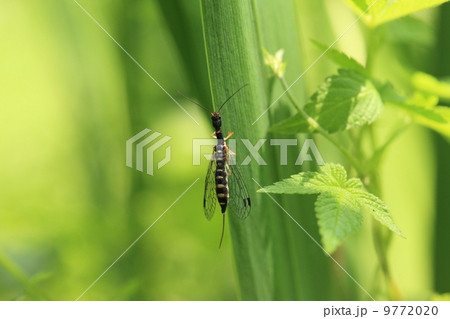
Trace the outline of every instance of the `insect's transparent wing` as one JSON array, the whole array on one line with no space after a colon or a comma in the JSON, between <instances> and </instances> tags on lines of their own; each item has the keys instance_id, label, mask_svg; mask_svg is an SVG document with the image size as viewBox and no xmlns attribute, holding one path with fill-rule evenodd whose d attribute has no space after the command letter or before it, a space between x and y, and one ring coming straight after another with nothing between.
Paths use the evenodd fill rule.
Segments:
<instances>
[{"instance_id":1,"label":"insect's transparent wing","mask_svg":"<svg viewBox=\"0 0 450 319\"><path fill-rule=\"evenodd\" d=\"M250 213L251 207L251 203L249 195L241 172L238 166L234 165L235 166L228 166L229 170L228 178L229 192L229 199L228 206L231 210L238 218L243 219L247 218Z\"/></svg>"},{"instance_id":2,"label":"insect's transparent wing","mask_svg":"<svg viewBox=\"0 0 450 319\"><path fill-rule=\"evenodd\" d=\"M207 171L205 180L205 184L203 204L205 217L209 220L213 217L215 210L217 200L215 180L216 161L214 159L214 151Z\"/></svg>"}]
</instances>

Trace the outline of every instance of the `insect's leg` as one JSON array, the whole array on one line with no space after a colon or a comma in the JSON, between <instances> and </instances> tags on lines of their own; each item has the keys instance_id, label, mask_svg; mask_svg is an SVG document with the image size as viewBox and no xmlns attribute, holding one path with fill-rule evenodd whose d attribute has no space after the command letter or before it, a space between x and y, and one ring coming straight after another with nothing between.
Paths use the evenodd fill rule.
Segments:
<instances>
[{"instance_id":1,"label":"insect's leg","mask_svg":"<svg viewBox=\"0 0 450 319\"><path fill-rule=\"evenodd\" d=\"M227 145L225 143L224 148L226 152L228 162L229 160L230 162L230 155L236 156L236 153L235 153L229 149Z\"/></svg>"},{"instance_id":2,"label":"insect's leg","mask_svg":"<svg viewBox=\"0 0 450 319\"><path fill-rule=\"evenodd\" d=\"M224 150L226 155L226 159L227 165L229 165L228 163L232 162L231 161L231 155L236 155L236 153L232 152L225 143L224 148ZM230 169L229 171L229 166L228 166L228 170L230 173L231 175Z\"/></svg>"},{"instance_id":3,"label":"insect's leg","mask_svg":"<svg viewBox=\"0 0 450 319\"><path fill-rule=\"evenodd\" d=\"M231 137L234 133L235 132L229 132L225 138L224 139L225 141Z\"/></svg>"},{"instance_id":4,"label":"insect's leg","mask_svg":"<svg viewBox=\"0 0 450 319\"><path fill-rule=\"evenodd\" d=\"M228 176L232 174L231 173L230 167L228 163L225 164L225 168L227 172L227 174Z\"/></svg>"},{"instance_id":5,"label":"insect's leg","mask_svg":"<svg viewBox=\"0 0 450 319\"><path fill-rule=\"evenodd\" d=\"M217 138L216 135L216 131L214 131L210 136L213 138Z\"/></svg>"}]
</instances>

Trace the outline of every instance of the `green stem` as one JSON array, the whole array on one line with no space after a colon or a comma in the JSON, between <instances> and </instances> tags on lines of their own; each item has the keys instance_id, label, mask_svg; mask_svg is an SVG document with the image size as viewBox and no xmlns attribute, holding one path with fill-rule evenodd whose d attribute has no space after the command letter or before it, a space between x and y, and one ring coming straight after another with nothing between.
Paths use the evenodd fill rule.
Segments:
<instances>
[{"instance_id":1,"label":"green stem","mask_svg":"<svg viewBox=\"0 0 450 319\"><path fill-rule=\"evenodd\" d=\"M387 149L393 142L395 140L410 126L407 124L400 127L388 138L384 144L375 151L369 161L369 165L368 166L370 170L377 170L378 167L382 157Z\"/></svg>"},{"instance_id":2,"label":"green stem","mask_svg":"<svg viewBox=\"0 0 450 319\"><path fill-rule=\"evenodd\" d=\"M396 300L401 300L402 298L398 288L391 274L387 258L387 252L389 244L390 234L384 235L384 230L379 222L373 219L372 220L372 227L374 246L379 264L385 279L390 298ZM369 170L371 173L366 176L367 185L366 186L369 191L381 198L381 188L378 179L378 171L380 159L387 148L403 130L399 130L390 137L384 145L379 148L377 146L373 124L369 126L369 134L373 151L372 155L369 160ZM374 68L374 58L378 47L377 44L378 39L375 30L371 28L369 31L368 36L367 53L366 66L369 76L371 76Z\"/></svg>"},{"instance_id":3,"label":"green stem","mask_svg":"<svg viewBox=\"0 0 450 319\"><path fill-rule=\"evenodd\" d=\"M390 242L391 236L391 232L389 231L386 233L385 229L379 222L372 218L372 231L374 246L379 265L385 279L387 288L391 299L396 300L402 300L401 294L392 276L387 258L387 253ZM368 190L376 196L381 197L381 187L374 171L367 180L369 181L366 186Z\"/></svg>"},{"instance_id":4,"label":"green stem","mask_svg":"<svg viewBox=\"0 0 450 319\"><path fill-rule=\"evenodd\" d=\"M391 299L396 300L401 300L403 299L399 290L391 274L387 259L387 250L389 243L389 238L385 238L383 235L383 226L379 222L372 218L372 226L374 245L377 257L379 261L379 265L385 278L387 286Z\"/></svg>"},{"instance_id":5,"label":"green stem","mask_svg":"<svg viewBox=\"0 0 450 319\"><path fill-rule=\"evenodd\" d=\"M278 77L279 81L280 80L283 87L286 93L286 94L294 107L295 107L298 112L304 112L301 114L306 114L302 109L297 103L291 93L284 77Z\"/></svg>"}]
</instances>

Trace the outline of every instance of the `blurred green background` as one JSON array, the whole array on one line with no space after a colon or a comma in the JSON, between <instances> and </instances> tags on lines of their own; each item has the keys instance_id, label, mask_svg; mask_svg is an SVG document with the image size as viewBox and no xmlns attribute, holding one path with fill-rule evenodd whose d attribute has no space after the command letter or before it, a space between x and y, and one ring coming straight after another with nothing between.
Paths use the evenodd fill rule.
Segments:
<instances>
[{"instance_id":1,"label":"blurred green background","mask_svg":"<svg viewBox=\"0 0 450 319\"><path fill-rule=\"evenodd\" d=\"M207 113L175 95L177 90L196 98L205 105L211 105L199 3L195 1L156 0L126 1L78 1L82 6L171 94L200 122L197 126L72 0L0 1L0 300L74 300L149 226L161 215L182 192L198 178L199 182L156 223L154 227L83 296L83 300L236 300L240 297L228 230L221 250L217 250L221 221L218 216L208 223L202 212L203 182L207 164L192 166L192 138L208 138L212 131ZM391 148L383 165L383 195L396 221L409 239L394 238L389 257L393 273L405 299L427 299L434 293L450 292L449 228L450 224L450 152L448 142L424 129L413 126ZM407 81L408 71L420 70L442 77L450 77L450 24L450 8L449 4L417 14L422 32L415 42L398 40L385 44L376 73L400 86ZM329 45L356 17L342 2L329 0L309 1L294 0L300 57L289 56L287 77L295 79L321 52L311 44L310 38ZM172 137L172 160L152 177L125 166L125 141L146 127ZM346 268L365 288L373 286L374 258L369 225L345 243ZM331 63L323 59L306 74L303 86L294 87L298 95L310 94L324 78L336 69ZM357 24L336 46L361 60L364 55L364 30ZM350 299L361 296L351 282L346 281L349 294L327 290L317 298ZM321 150L326 162L336 160L336 156L325 142ZM390 115L386 113L378 127L380 137L390 124ZM330 276L340 282L345 275L332 265ZM311 241L309 250L318 250ZM164 149L155 156L164 157Z\"/></svg>"}]
</instances>

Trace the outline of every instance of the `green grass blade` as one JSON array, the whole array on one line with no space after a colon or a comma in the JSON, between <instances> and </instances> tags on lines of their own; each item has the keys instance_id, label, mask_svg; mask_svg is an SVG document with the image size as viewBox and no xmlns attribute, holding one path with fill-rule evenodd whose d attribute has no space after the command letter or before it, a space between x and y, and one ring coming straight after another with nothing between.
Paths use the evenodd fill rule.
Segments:
<instances>
[{"instance_id":1,"label":"green grass blade","mask_svg":"<svg viewBox=\"0 0 450 319\"><path fill-rule=\"evenodd\" d=\"M262 60L262 47L266 47L271 53L280 48L286 49L286 56L292 68L292 72L287 71L286 77L290 83L300 74L302 69L300 49L295 18L295 8L292 2L280 3L270 0L260 2L244 1L205 1L201 2L207 55L213 100L217 108L234 90L246 83L251 84L232 99L222 112L225 132L235 130L237 139L248 138L254 143L257 139L266 137L266 130L269 123L287 116L293 111L282 102L252 126L253 122L282 91L282 87L274 87L265 80L266 70ZM331 293L329 277L329 262L321 250L317 248L305 234L266 196L254 194L257 186L249 177L255 178L260 184L270 183L293 172L294 167L280 168L276 162L277 152L269 152L264 154L269 166L262 167L252 166L244 169L253 203L251 216L243 222L231 218L230 225L236 263L236 267L243 299L271 299L280 300L305 299L327 299ZM277 198L280 202L290 212L318 239L317 224L314 215L312 201L282 198ZM300 100L304 100L304 95L300 86L292 94ZM238 152L238 163L246 155Z\"/></svg>"},{"instance_id":2,"label":"green grass blade","mask_svg":"<svg viewBox=\"0 0 450 319\"><path fill-rule=\"evenodd\" d=\"M250 1L202 1L202 11L204 27L205 41L214 105L219 105L237 88L246 83L251 85L231 100L222 113L226 130L239 129L236 133L236 138L247 138L254 140L263 135L264 118L252 128L251 124L262 111L262 107L267 104L265 97L260 49L256 31L253 8ZM273 299L273 269L270 264L269 245L266 239L268 225L267 220L262 214L262 204L259 197L252 196L253 201L252 214L244 223L231 219L230 224L239 280L243 299ZM250 194L254 194L255 184L250 178L260 179L258 167L251 167L245 171Z\"/></svg>"},{"instance_id":3,"label":"green grass blade","mask_svg":"<svg viewBox=\"0 0 450 319\"><path fill-rule=\"evenodd\" d=\"M434 223L435 228L434 241L434 249L433 253L434 257L434 290L439 293L444 293L450 291L450 272L447 271L450 267L450 256L448 253L448 244L450 241L450 232L448 231L450 223L450 197L448 196L450 189L449 183L450 177L450 167L448 164L450 161L450 150L448 140L444 140L441 136L434 134L434 138L436 154L436 198L435 208L436 210L436 217ZM434 67L436 76L446 76L450 74L450 62L448 58L450 54L450 39L447 32L450 28L450 2L440 7L438 30L438 38L436 42L436 53L437 59L434 60L435 65ZM446 106L450 106L449 102Z\"/></svg>"},{"instance_id":4,"label":"green grass blade","mask_svg":"<svg viewBox=\"0 0 450 319\"><path fill-rule=\"evenodd\" d=\"M158 0L157 2L166 21L169 29L174 40L180 59L183 63L190 86L194 91L189 96L194 96L200 100L203 105L210 105L210 94L208 88L208 80L206 58L203 43L203 35L201 29L200 7L198 1L193 1L173 0L169 1L165 0Z\"/></svg>"},{"instance_id":5,"label":"green grass blade","mask_svg":"<svg viewBox=\"0 0 450 319\"><path fill-rule=\"evenodd\" d=\"M264 137L267 126L267 118L263 117L253 127L252 124L268 104L266 97L261 49L258 36L253 5L251 1L233 0L207 1L201 1L205 41L213 99L215 107L219 105L240 86L249 83L247 87L237 94L223 109L222 114L225 132L235 130L236 139L247 138L254 143L257 139ZM284 242L277 242L272 238L273 229L279 223L272 223L273 217L279 216L279 212L270 211L265 199L255 194L257 186L251 177L260 183L264 183L264 174L260 173L260 168L252 163L249 167L242 167L252 201L252 211L250 217L243 222L230 217L230 226L236 262L236 268L241 290L242 298L246 300L267 300L274 299L274 274L276 270L272 253L273 245L280 246ZM238 152L238 163L242 160L244 155Z\"/></svg>"}]
</instances>

